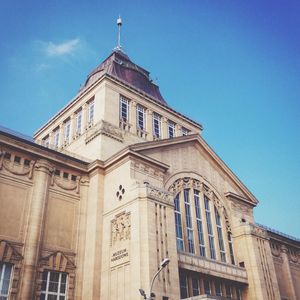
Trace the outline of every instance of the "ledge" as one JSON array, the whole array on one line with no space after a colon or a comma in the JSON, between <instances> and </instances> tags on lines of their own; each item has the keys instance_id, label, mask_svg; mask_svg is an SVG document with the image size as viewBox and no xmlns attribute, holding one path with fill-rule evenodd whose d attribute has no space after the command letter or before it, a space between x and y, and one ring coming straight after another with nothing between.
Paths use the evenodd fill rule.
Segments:
<instances>
[{"instance_id":1,"label":"ledge","mask_svg":"<svg viewBox=\"0 0 300 300\"><path fill-rule=\"evenodd\" d=\"M189 270L209 275L223 278L241 283L248 284L246 269L237 266L224 263L196 256L192 254L185 253L179 252L178 255L178 262L180 268Z\"/></svg>"}]
</instances>

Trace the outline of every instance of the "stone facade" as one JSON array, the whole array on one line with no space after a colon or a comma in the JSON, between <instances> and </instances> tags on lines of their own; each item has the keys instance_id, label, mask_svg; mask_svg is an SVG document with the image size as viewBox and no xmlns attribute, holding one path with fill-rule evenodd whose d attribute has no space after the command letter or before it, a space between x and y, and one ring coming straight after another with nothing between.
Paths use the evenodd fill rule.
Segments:
<instances>
[{"instance_id":1,"label":"stone facade","mask_svg":"<svg viewBox=\"0 0 300 300\"><path fill-rule=\"evenodd\" d=\"M35 133L34 141L4 130L0 130L0 289L4 296L9 294L9 299L29 300L34 299L97 299L109 300L142 299L138 289L143 288L148 295L153 274L159 269L161 261L166 257L171 260L154 281L153 290L157 299L167 300L184 299L300 299L300 241L273 231L255 223L252 209L259 203L252 194L207 144L201 136L202 126L170 108L165 102L157 99L143 90L105 72L111 62L120 64L120 68L131 68L131 72L142 72L147 79L147 73L120 54L113 53L105 62L105 68L91 75L87 84L72 101ZM5 281L9 289L5 293Z\"/></svg>"}]
</instances>

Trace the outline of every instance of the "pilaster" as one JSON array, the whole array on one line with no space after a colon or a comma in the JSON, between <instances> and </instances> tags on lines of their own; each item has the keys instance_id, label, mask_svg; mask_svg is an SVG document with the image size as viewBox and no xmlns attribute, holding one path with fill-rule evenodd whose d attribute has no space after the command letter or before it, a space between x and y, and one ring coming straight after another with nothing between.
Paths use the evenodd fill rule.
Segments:
<instances>
[{"instance_id":1,"label":"pilaster","mask_svg":"<svg viewBox=\"0 0 300 300\"><path fill-rule=\"evenodd\" d=\"M29 212L30 211L26 236L25 240L24 259L23 263L24 268L22 278L22 282L20 295L22 296L22 300L32 300L34 297L34 292L36 273L36 268L40 253L42 241L42 235L44 224L45 211L48 198L48 191L50 180L50 176L53 171L53 168L48 161L41 159L34 164L33 188Z\"/></svg>"}]
</instances>

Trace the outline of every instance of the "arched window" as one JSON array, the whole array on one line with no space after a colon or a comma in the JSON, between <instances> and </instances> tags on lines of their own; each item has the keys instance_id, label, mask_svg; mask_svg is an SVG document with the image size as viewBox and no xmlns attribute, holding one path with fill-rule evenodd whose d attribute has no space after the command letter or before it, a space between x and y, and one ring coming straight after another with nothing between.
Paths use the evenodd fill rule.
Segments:
<instances>
[{"instance_id":1,"label":"arched window","mask_svg":"<svg viewBox=\"0 0 300 300\"><path fill-rule=\"evenodd\" d=\"M224 262L235 263L233 249L231 234L229 229L224 206L214 193L203 183L191 178L184 178L176 181L170 188L176 195L174 200L177 250L194 254L203 257Z\"/></svg>"}]
</instances>

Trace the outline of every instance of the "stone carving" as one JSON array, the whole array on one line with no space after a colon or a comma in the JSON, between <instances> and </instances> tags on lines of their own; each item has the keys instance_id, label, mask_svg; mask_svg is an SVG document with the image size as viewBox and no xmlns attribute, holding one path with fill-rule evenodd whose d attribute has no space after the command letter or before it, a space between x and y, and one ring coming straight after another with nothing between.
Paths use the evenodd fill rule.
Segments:
<instances>
[{"instance_id":1,"label":"stone carving","mask_svg":"<svg viewBox=\"0 0 300 300\"><path fill-rule=\"evenodd\" d=\"M173 205L172 198L173 200L173 194L165 190L161 189L160 189L149 184L146 184L147 189L147 193L148 197L149 197L162 202Z\"/></svg>"},{"instance_id":2,"label":"stone carving","mask_svg":"<svg viewBox=\"0 0 300 300\"><path fill-rule=\"evenodd\" d=\"M111 221L111 239L112 245L120 241L129 240L131 239L131 227L130 212L127 213L123 212L119 214Z\"/></svg>"},{"instance_id":3,"label":"stone carving","mask_svg":"<svg viewBox=\"0 0 300 300\"><path fill-rule=\"evenodd\" d=\"M88 143L101 134L108 136L117 140L121 142L123 141L123 136L122 132L119 128L108 122L102 120L102 121L94 125L92 128L87 131L85 140L86 144Z\"/></svg>"},{"instance_id":4,"label":"stone carving","mask_svg":"<svg viewBox=\"0 0 300 300\"><path fill-rule=\"evenodd\" d=\"M262 228L253 224L248 224L250 225L251 233L252 234L253 234L259 237L264 239L268 238L266 230L265 230Z\"/></svg>"},{"instance_id":5,"label":"stone carving","mask_svg":"<svg viewBox=\"0 0 300 300\"><path fill-rule=\"evenodd\" d=\"M78 195L80 191L80 177L79 175L76 179L76 181L68 180L64 180L57 176L56 176L54 172L52 173L51 182L51 186L54 186L54 184L63 189L69 191L75 190Z\"/></svg>"},{"instance_id":6,"label":"stone carving","mask_svg":"<svg viewBox=\"0 0 300 300\"><path fill-rule=\"evenodd\" d=\"M154 177L158 177L162 179L163 179L164 175L162 171L158 169L143 163L135 161L132 161L131 166L131 168L135 170L146 174Z\"/></svg>"},{"instance_id":7,"label":"stone carving","mask_svg":"<svg viewBox=\"0 0 300 300\"><path fill-rule=\"evenodd\" d=\"M13 162L9 160L5 161L4 156L6 152L0 149L0 170L3 168L11 173L15 175L22 176L28 175L28 178L32 180L33 168L35 164L35 161L30 161L28 168L26 168L22 165L20 165L16 168L13 163Z\"/></svg>"}]
</instances>

